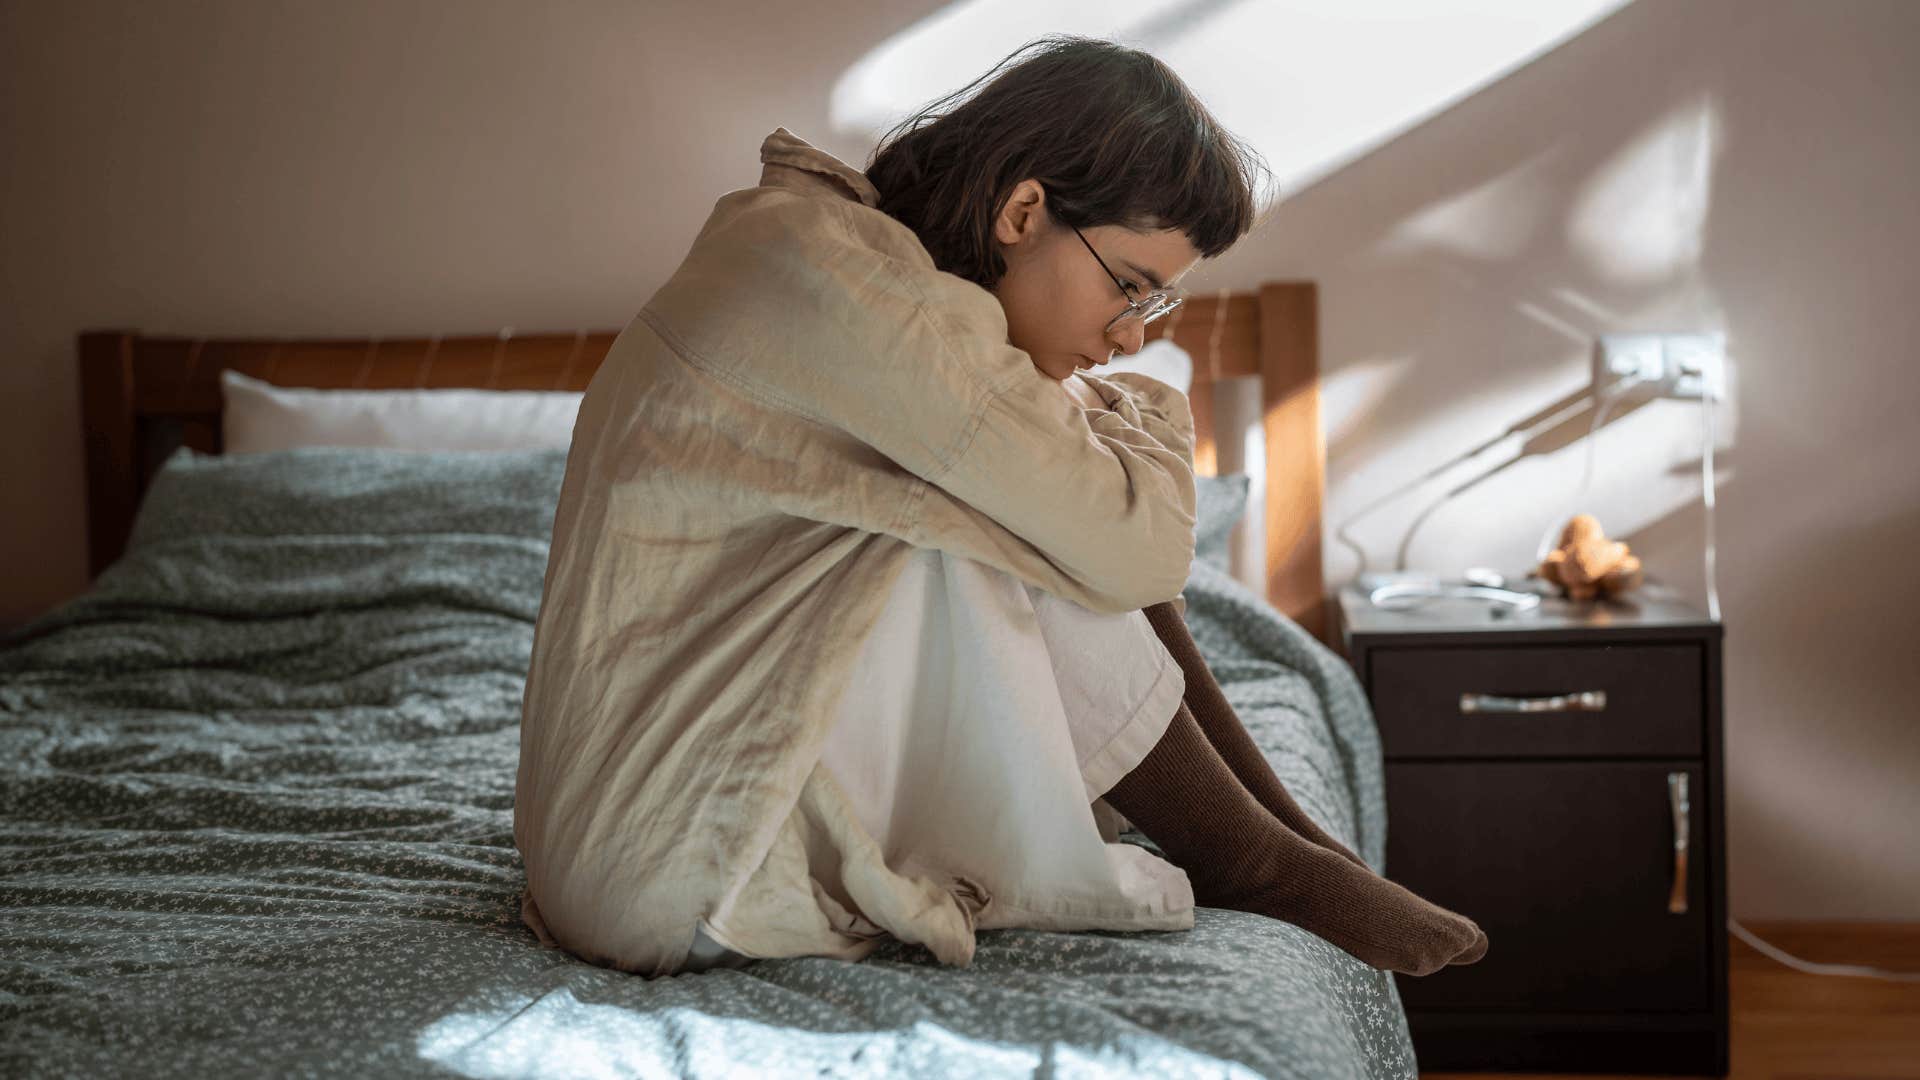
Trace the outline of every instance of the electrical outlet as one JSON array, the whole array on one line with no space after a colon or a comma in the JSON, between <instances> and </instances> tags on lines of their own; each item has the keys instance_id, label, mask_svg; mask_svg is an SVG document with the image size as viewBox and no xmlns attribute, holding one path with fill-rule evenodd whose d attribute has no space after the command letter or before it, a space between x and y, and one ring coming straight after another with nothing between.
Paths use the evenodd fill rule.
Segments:
<instances>
[{"instance_id":1,"label":"electrical outlet","mask_svg":"<svg viewBox=\"0 0 1920 1080\"><path fill-rule=\"evenodd\" d=\"M1725 335L1721 332L1664 335L1663 339L1665 368L1663 383L1664 392L1670 397L1696 399L1710 397L1716 400L1725 400Z\"/></svg>"},{"instance_id":2,"label":"electrical outlet","mask_svg":"<svg viewBox=\"0 0 1920 1080\"><path fill-rule=\"evenodd\" d=\"M1621 334L1603 335L1596 343L1594 355L1594 385L1604 386L1631 377L1665 397L1696 399L1711 395L1717 401L1725 398L1725 334L1714 332Z\"/></svg>"},{"instance_id":3,"label":"electrical outlet","mask_svg":"<svg viewBox=\"0 0 1920 1080\"><path fill-rule=\"evenodd\" d=\"M1605 385L1622 378L1637 377L1646 383L1657 383L1665 374L1661 334L1618 334L1602 336L1595 345L1595 381L1597 385Z\"/></svg>"}]
</instances>

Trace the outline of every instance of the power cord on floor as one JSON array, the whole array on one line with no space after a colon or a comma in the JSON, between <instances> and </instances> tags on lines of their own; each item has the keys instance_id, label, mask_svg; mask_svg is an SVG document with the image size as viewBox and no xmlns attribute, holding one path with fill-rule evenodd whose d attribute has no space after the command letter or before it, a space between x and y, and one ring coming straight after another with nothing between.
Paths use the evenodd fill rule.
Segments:
<instances>
[{"instance_id":1,"label":"power cord on floor","mask_svg":"<svg viewBox=\"0 0 1920 1080\"><path fill-rule=\"evenodd\" d=\"M1728 929L1757 950L1786 966L1811 974L1873 977L1895 981L1920 981L1920 972L1904 972L1860 965L1816 963L1800 959L1763 941L1730 917L1727 921Z\"/></svg>"}]
</instances>

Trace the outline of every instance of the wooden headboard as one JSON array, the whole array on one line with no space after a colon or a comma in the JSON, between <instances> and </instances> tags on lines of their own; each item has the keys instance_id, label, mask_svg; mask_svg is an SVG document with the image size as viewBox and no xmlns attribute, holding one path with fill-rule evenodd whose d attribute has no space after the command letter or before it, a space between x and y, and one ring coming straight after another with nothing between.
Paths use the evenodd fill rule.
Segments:
<instances>
[{"instance_id":1,"label":"wooden headboard","mask_svg":"<svg viewBox=\"0 0 1920 1080\"><path fill-rule=\"evenodd\" d=\"M88 331L78 337L86 463L90 574L95 575L123 553L142 494L159 465L181 444L209 454L221 451L221 370L228 368L280 385L322 388L462 388L584 390L618 331L445 338L260 340L147 336L131 331ZM1319 421L1317 295L1312 281L1263 284L1258 290L1197 297L1149 327L1149 338L1169 336L1195 359L1191 399L1196 426L1195 470L1215 476L1222 461L1237 462L1241 431L1216 431L1215 406L1230 383L1241 401L1250 376L1258 380L1258 411L1265 442L1265 576L1268 600L1324 642L1330 626L1320 559L1325 450Z\"/></svg>"}]
</instances>

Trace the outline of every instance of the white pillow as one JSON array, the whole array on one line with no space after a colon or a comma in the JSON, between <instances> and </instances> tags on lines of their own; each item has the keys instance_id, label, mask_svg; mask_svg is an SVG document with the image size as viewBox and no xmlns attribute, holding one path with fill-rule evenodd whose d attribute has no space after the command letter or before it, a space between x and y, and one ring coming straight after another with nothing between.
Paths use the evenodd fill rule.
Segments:
<instances>
[{"instance_id":1,"label":"white pillow","mask_svg":"<svg viewBox=\"0 0 1920 1080\"><path fill-rule=\"evenodd\" d=\"M1138 372L1174 387L1184 394L1190 394L1193 366L1192 358L1186 350L1165 337L1144 343L1141 349L1132 356L1117 356L1106 365L1096 365L1090 373L1100 376L1121 372Z\"/></svg>"},{"instance_id":2,"label":"white pillow","mask_svg":"<svg viewBox=\"0 0 1920 1080\"><path fill-rule=\"evenodd\" d=\"M568 448L583 393L568 391L453 389L366 390L281 387L228 369L221 372L223 453L255 453L309 446L378 447L415 450L507 450L537 448Z\"/></svg>"}]
</instances>

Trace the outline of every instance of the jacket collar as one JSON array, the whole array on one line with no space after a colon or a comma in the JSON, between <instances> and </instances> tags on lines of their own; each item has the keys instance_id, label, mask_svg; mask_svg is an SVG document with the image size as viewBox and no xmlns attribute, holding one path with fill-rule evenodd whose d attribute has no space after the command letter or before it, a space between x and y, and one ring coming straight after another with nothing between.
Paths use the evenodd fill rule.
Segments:
<instances>
[{"instance_id":1,"label":"jacket collar","mask_svg":"<svg viewBox=\"0 0 1920 1080\"><path fill-rule=\"evenodd\" d=\"M878 191L863 173L835 157L809 144L783 127L779 127L763 141L759 156L764 165L760 185L805 189L825 188L847 198L854 198L867 206L877 208L879 201Z\"/></svg>"}]
</instances>

